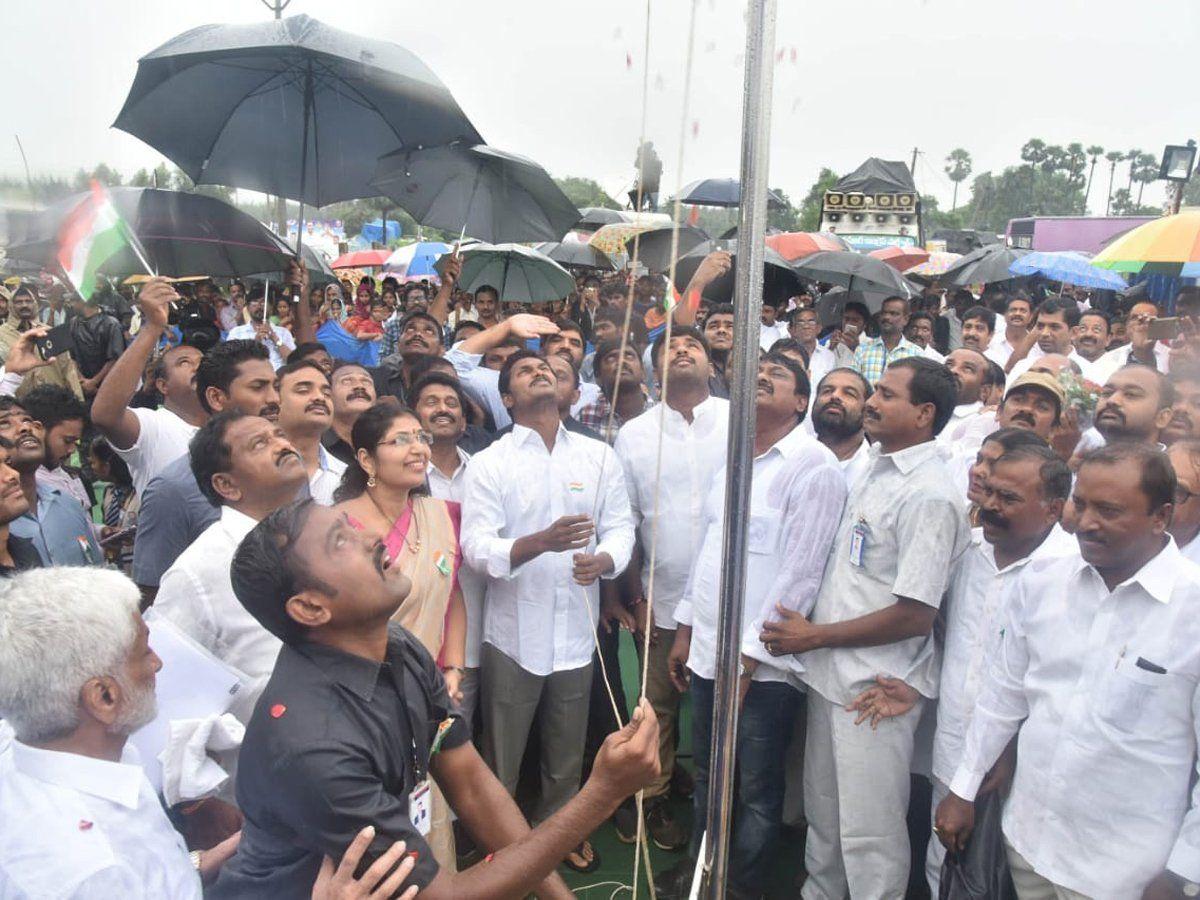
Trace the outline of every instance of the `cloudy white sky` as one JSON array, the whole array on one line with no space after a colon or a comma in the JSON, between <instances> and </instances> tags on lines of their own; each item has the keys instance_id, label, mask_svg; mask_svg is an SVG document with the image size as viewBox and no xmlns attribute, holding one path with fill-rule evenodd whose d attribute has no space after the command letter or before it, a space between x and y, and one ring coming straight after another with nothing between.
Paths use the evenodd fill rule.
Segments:
<instances>
[{"instance_id":1,"label":"cloudy white sky","mask_svg":"<svg viewBox=\"0 0 1200 900\"><path fill-rule=\"evenodd\" d=\"M772 122L771 183L801 197L822 165L844 173L870 155L904 159L918 146L917 186L949 203L950 185L942 171L944 156L957 145L973 153L976 173L1014 163L1022 143L1033 135L1058 144L1077 140L1123 151L1135 146L1159 156L1164 143L1183 141L1200 131L1200 110L1192 63L1200 30L1200 6L1193 0L1010 0L1002 4L961 0L779 0L778 48ZM630 182L641 120L645 0L465 0L436 4L397 0L293 0L287 14L304 13L341 28L399 43L414 51L443 79L488 143L535 158L556 175L591 175L614 194ZM14 134L19 134L34 174L65 174L103 160L127 173L160 159L137 139L109 128L133 79L137 58L179 32L209 22L250 22L271 16L258 0L0 0L5 52L0 56L1 174L23 174ZM699 0L696 50L682 179L738 174L744 5L740 0ZM676 185L689 0L651 0L648 132L664 159L664 191ZM1157 203L1162 191L1154 185L1145 198Z\"/></svg>"}]
</instances>

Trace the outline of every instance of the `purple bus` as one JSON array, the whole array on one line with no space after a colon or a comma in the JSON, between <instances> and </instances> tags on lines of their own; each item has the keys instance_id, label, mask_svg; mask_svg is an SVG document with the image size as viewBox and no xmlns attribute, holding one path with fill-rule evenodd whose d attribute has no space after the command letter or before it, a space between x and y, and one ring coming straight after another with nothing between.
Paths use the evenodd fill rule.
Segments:
<instances>
[{"instance_id":1,"label":"purple bus","mask_svg":"<svg viewBox=\"0 0 1200 900\"><path fill-rule=\"evenodd\" d=\"M1155 218L1143 216L1106 217L1062 216L1058 217L1036 217L1011 219L1008 223L1005 234L1007 245L1014 248L1038 251L1062 251L1066 250L1096 254L1113 238Z\"/></svg>"}]
</instances>

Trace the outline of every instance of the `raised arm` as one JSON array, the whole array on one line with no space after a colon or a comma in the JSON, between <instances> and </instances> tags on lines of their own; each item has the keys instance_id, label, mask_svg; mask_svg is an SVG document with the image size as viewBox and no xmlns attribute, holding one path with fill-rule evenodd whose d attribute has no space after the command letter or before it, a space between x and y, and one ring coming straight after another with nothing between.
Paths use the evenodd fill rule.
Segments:
<instances>
[{"instance_id":1,"label":"raised arm","mask_svg":"<svg viewBox=\"0 0 1200 900\"><path fill-rule=\"evenodd\" d=\"M168 314L171 303L180 297L166 278L157 276L144 283L138 298L142 314L142 325L132 343L115 362L96 393L91 412L92 422L117 450L125 450L137 444L140 432L140 422L128 405L138 387L146 366L168 324Z\"/></svg>"},{"instance_id":2,"label":"raised arm","mask_svg":"<svg viewBox=\"0 0 1200 900\"><path fill-rule=\"evenodd\" d=\"M421 894L423 900L463 900L523 897L535 890L542 899L573 896L554 871L559 862L613 813L620 802L656 777L659 768L657 752L659 725L648 702L643 699L628 725L608 737L598 753L593 771L586 784L564 807L532 831L511 798L469 743L437 755L431 761L431 770L463 824L492 855L485 862L453 875L441 871Z\"/></svg>"},{"instance_id":3,"label":"raised arm","mask_svg":"<svg viewBox=\"0 0 1200 900\"><path fill-rule=\"evenodd\" d=\"M302 259L294 258L289 262L286 277L287 282L295 286L299 292L300 301L294 311L295 320L294 335L297 343L316 341L315 331L310 304L310 277L306 265ZM289 348L286 353L280 348L281 355L285 360L291 352Z\"/></svg>"},{"instance_id":4,"label":"raised arm","mask_svg":"<svg viewBox=\"0 0 1200 900\"><path fill-rule=\"evenodd\" d=\"M481 355L512 338L527 340L539 338L546 335L559 333L558 327L546 317L524 313L511 316L495 325L475 334L458 344L455 349L464 354Z\"/></svg>"},{"instance_id":5,"label":"raised arm","mask_svg":"<svg viewBox=\"0 0 1200 900\"><path fill-rule=\"evenodd\" d=\"M455 255L448 255L442 268L441 283L438 290L426 311L441 324L445 326L448 320L450 309L450 298L461 274L462 262L461 256Z\"/></svg>"},{"instance_id":6,"label":"raised arm","mask_svg":"<svg viewBox=\"0 0 1200 900\"><path fill-rule=\"evenodd\" d=\"M675 325L694 326L703 291L715 280L729 272L732 266L732 256L728 251L716 250L705 257L684 290L681 302L676 305L673 313Z\"/></svg>"}]
</instances>

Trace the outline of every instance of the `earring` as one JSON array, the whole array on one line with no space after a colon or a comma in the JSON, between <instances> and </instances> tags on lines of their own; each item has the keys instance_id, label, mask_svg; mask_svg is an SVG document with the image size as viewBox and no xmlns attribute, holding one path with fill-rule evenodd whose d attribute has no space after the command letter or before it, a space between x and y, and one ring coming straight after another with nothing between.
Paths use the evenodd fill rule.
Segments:
<instances>
[{"instance_id":1,"label":"earring","mask_svg":"<svg viewBox=\"0 0 1200 900\"><path fill-rule=\"evenodd\" d=\"M367 487L372 488L376 486L376 481L375 476L372 472L368 477L367 483Z\"/></svg>"}]
</instances>

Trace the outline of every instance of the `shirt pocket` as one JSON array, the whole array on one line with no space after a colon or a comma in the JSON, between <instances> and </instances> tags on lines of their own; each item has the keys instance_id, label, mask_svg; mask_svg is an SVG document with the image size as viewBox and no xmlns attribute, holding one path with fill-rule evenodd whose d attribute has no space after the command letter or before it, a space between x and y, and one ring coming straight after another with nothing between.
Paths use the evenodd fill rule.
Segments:
<instances>
[{"instance_id":1,"label":"shirt pocket","mask_svg":"<svg viewBox=\"0 0 1200 900\"><path fill-rule=\"evenodd\" d=\"M780 525L777 517L765 515L751 515L747 534L748 551L752 553L765 554L775 554L777 547Z\"/></svg>"},{"instance_id":2,"label":"shirt pocket","mask_svg":"<svg viewBox=\"0 0 1200 900\"><path fill-rule=\"evenodd\" d=\"M1146 736L1163 735L1171 728L1170 722L1190 714L1191 695L1193 686L1189 679L1177 674L1152 672L1136 665L1137 655L1123 657L1114 669L1110 670L1097 699L1096 713L1105 722L1119 731L1131 734L1145 732Z\"/></svg>"}]
</instances>

